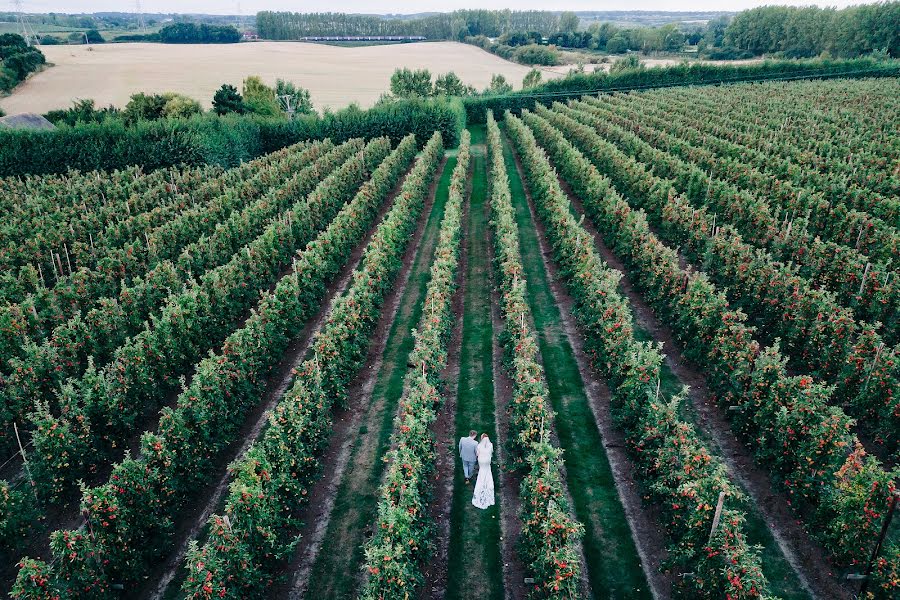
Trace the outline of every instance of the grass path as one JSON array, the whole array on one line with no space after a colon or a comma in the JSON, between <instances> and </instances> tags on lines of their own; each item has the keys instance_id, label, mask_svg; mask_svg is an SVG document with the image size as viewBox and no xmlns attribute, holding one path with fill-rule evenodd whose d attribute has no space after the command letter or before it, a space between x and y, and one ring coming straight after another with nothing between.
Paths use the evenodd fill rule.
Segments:
<instances>
[{"instance_id":1,"label":"grass path","mask_svg":"<svg viewBox=\"0 0 900 600\"><path fill-rule=\"evenodd\" d=\"M466 240L468 256L458 383L453 454L457 456L455 442L471 429L488 433L496 446L504 442L497 439L496 428L492 358L493 329L491 319L490 255L488 241L489 208L486 187L486 154L484 144L484 129L472 129L472 176ZM455 463L448 558L447 598L451 600L473 598L500 600L504 599L500 543L500 518L499 489L496 506L486 510L476 509L471 502L474 480L466 486L460 460L456 458ZM496 459L493 468L495 487L499 482Z\"/></svg>"},{"instance_id":2,"label":"grass path","mask_svg":"<svg viewBox=\"0 0 900 600\"><path fill-rule=\"evenodd\" d=\"M538 335L538 344L547 374L550 400L557 414L556 429L560 445L564 450L568 486L577 518L586 526L583 542L590 585L594 598L651 598L649 588L615 483L614 476L604 449L603 441L593 416L574 352L566 336L559 308L556 304L540 250L537 231L529 210L522 181L518 173L510 146L505 142L504 153L519 232L522 258L527 281L528 297Z\"/></svg>"},{"instance_id":3,"label":"grass path","mask_svg":"<svg viewBox=\"0 0 900 600\"><path fill-rule=\"evenodd\" d=\"M402 394L408 356L414 345L412 332L421 315L430 268L449 191L449 181L456 162L456 157L449 157L446 162L436 189L433 207L428 218L420 245L415 255L409 279L388 337L380 370L344 475L340 484L322 548L315 561L307 588L306 598L340 600L354 598L358 590L360 569L363 562L363 544L376 517L378 489L385 467L383 460L388 448L396 407Z\"/></svg>"}]
</instances>

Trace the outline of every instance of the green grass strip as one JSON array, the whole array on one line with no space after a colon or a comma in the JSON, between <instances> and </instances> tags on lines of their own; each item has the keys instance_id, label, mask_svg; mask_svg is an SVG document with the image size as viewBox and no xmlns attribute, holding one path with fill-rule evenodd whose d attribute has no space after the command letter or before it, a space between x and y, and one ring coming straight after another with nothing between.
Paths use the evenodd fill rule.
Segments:
<instances>
[{"instance_id":1,"label":"green grass strip","mask_svg":"<svg viewBox=\"0 0 900 600\"><path fill-rule=\"evenodd\" d=\"M585 526L583 543L590 584L595 597L636 598L651 598L650 590L615 485L614 477L588 401L573 350L565 335L560 311L555 302L543 263L535 224L531 218L522 181L518 173L509 143L504 142L504 153L520 236L520 245L527 284L529 302L538 334L538 343L546 372L551 403L557 414L556 427L560 445L564 450L568 486L578 520Z\"/></svg>"},{"instance_id":2,"label":"green grass strip","mask_svg":"<svg viewBox=\"0 0 900 600\"><path fill-rule=\"evenodd\" d=\"M455 425L457 439L467 434L470 429L488 433L495 444L505 443L497 438L493 389L491 299L490 276L490 254L488 246L489 205L487 201L486 182L487 177L483 127L472 128L472 183L466 240L468 255ZM500 600L504 597L500 548L500 504L483 511L471 504L475 481L465 485L461 462L457 459L455 467L448 558L447 600L477 598ZM497 463L492 466L495 486L498 482Z\"/></svg>"},{"instance_id":3,"label":"green grass strip","mask_svg":"<svg viewBox=\"0 0 900 600\"><path fill-rule=\"evenodd\" d=\"M360 430L353 452L339 488L326 535L327 544L321 549L312 570L306 596L311 600L326 598L337 600L353 598L357 591L358 573L364 561L365 530L376 519L378 488L386 465L383 460L388 449L396 408L402 394L404 378L407 370L407 359L414 346L413 330L421 315L433 255L449 192L450 179L456 159L451 157L447 161L439 181L432 209L427 221L421 242L415 256L410 276L389 334L382 363L370 401L370 409L378 412L365 415L363 423L377 423L377 431ZM373 451L367 440L372 435L378 436Z\"/></svg>"}]
</instances>

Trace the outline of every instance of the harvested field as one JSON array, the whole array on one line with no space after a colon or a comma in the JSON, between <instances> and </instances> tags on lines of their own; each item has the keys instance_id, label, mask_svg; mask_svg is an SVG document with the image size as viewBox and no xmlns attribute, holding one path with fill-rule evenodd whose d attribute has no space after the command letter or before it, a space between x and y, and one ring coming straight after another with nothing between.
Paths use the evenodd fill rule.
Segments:
<instances>
[{"instance_id":1,"label":"harvested field","mask_svg":"<svg viewBox=\"0 0 900 600\"><path fill-rule=\"evenodd\" d=\"M133 93L174 91L197 99L209 108L215 90L225 82L239 86L247 75L259 75L269 84L280 78L293 81L310 90L315 108L341 108L353 102L369 108L389 87L390 76L396 68L427 68L435 75L453 71L466 83L480 90L488 86L493 74L502 74L517 89L529 68L509 62L473 46L451 42L350 47L290 42L259 42L230 45L173 45L142 43L83 46L48 46L41 49L55 66L27 80L10 97L0 100L0 108L10 114L21 112L43 112L68 107L76 99L93 98L98 106L124 106Z\"/></svg>"}]
</instances>

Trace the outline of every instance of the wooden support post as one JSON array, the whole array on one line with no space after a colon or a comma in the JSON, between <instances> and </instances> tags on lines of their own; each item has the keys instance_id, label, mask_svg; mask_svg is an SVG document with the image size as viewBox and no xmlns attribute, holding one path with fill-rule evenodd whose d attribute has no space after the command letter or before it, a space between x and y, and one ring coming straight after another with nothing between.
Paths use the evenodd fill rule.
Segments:
<instances>
[{"instance_id":1,"label":"wooden support post","mask_svg":"<svg viewBox=\"0 0 900 600\"><path fill-rule=\"evenodd\" d=\"M871 266L871 263L867 262L864 272L862 276L859 292L859 295L862 296L865 286L867 276Z\"/></svg>"},{"instance_id":2,"label":"wooden support post","mask_svg":"<svg viewBox=\"0 0 900 600\"><path fill-rule=\"evenodd\" d=\"M66 242L65 244L64 242L64 248L67 259L67 264L70 275L72 272L72 268Z\"/></svg>"},{"instance_id":3,"label":"wooden support post","mask_svg":"<svg viewBox=\"0 0 900 600\"><path fill-rule=\"evenodd\" d=\"M30 469L25 451L21 441L16 422L13 422L16 439L19 447L19 450L23 460L23 464L33 492L37 501L38 498L35 484Z\"/></svg>"},{"instance_id":4,"label":"wooden support post","mask_svg":"<svg viewBox=\"0 0 900 600\"><path fill-rule=\"evenodd\" d=\"M866 598L868 583L871 578L871 574L876 560L880 552L898 503L900 499L900 490L895 490L891 497L889 509L886 515L877 541L870 556L860 590L859 597Z\"/></svg>"},{"instance_id":5,"label":"wooden support post","mask_svg":"<svg viewBox=\"0 0 900 600\"><path fill-rule=\"evenodd\" d=\"M713 521L709 537L708 544L711 544L712 540L717 529L719 525L722 510L725 496L725 492L721 491L719 495L718 500L716 507Z\"/></svg>"},{"instance_id":6,"label":"wooden support post","mask_svg":"<svg viewBox=\"0 0 900 600\"><path fill-rule=\"evenodd\" d=\"M882 351L884 347L884 341L879 346L876 352L872 365L869 370L869 373L866 380L862 391L863 393L866 391L873 373L876 367Z\"/></svg>"}]
</instances>

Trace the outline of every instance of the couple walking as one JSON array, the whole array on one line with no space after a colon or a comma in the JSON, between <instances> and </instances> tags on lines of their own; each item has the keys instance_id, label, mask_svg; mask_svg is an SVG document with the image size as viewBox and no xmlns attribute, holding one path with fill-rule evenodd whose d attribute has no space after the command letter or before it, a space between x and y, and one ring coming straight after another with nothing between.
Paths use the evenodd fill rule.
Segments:
<instances>
[{"instance_id":1,"label":"couple walking","mask_svg":"<svg viewBox=\"0 0 900 600\"><path fill-rule=\"evenodd\" d=\"M471 430L468 437L461 438L459 442L459 453L462 460L466 484L469 484L477 461L478 467L478 474L472 501L473 505L480 509L486 509L495 504L493 478L491 468L491 462L493 447L486 433L482 434L480 443L476 441L477 431Z\"/></svg>"}]
</instances>

